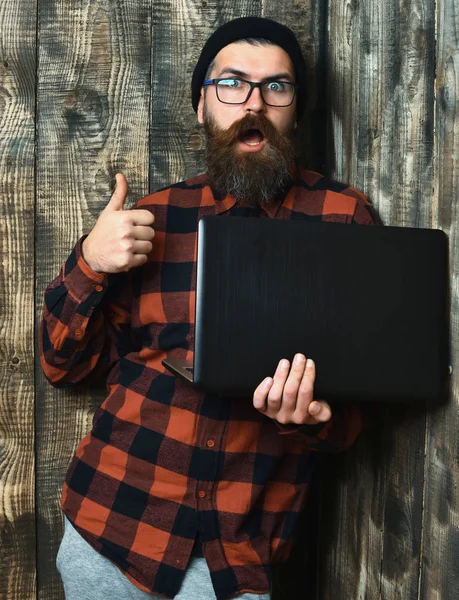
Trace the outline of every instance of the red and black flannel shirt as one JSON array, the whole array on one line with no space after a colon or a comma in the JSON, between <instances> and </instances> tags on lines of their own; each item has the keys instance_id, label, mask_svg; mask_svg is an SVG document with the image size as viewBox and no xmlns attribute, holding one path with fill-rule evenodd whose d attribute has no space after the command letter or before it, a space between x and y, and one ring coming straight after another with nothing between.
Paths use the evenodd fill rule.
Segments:
<instances>
[{"instance_id":1,"label":"red and black flannel shirt","mask_svg":"<svg viewBox=\"0 0 459 600\"><path fill-rule=\"evenodd\" d=\"M147 264L128 273L109 275L93 272L81 256L81 239L45 293L44 314L40 329L41 359L45 375L55 386L72 385L95 373L108 373L108 396L94 414L92 430L82 439L71 462L62 493L62 510L87 542L116 565L140 589L171 598L178 593L196 538L201 542L217 598L223 600L246 592L267 593L271 584L271 564L286 560L297 517L305 502L318 451L339 451L349 446L361 430L361 416L356 406L335 407L332 419L325 425L285 429L252 407L252 399L226 399L194 389L165 371L161 361L166 357L193 358L197 223L203 215L242 215L261 218L322 220L352 224L380 224L371 205L358 190L328 180L315 172L297 170L295 182L283 198L263 208L240 207L232 196L221 197L212 191L205 174L146 196L135 206L152 211L155 217L154 247Z\"/></svg>"}]
</instances>

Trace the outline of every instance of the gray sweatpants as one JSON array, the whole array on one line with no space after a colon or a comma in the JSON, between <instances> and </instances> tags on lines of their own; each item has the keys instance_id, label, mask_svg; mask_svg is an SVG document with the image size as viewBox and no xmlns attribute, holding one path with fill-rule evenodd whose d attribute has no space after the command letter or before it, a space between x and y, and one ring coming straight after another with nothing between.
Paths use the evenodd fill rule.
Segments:
<instances>
[{"instance_id":1,"label":"gray sweatpants","mask_svg":"<svg viewBox=\"0 0 459 600\"><path fill-rule=\"evenodd\" d=\"M64 514L64 535L57 555L56 564L63 582L66 600L136 600L163 600L165 599L145 592L138 588L111 562L92 548L76 530ZM205 559L200 557L192 557L179 593L174 600L215 600L215 594L211 582L210 574ZM237 600L270 600L270 594L259 594L245 593L238 596Z\"/></svg>"}]
</instances>

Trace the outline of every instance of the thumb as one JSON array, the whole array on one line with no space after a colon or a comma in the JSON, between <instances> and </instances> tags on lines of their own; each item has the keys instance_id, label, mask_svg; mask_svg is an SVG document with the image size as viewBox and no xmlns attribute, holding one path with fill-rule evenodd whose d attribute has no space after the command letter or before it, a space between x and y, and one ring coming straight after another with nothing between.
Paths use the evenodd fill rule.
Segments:
<instances>
[{"instance_id":1,"label":"thumb","mask_svg":"<svg viewBox=\"0 0 459 600\"><path fill-rule=\"evenodd\" d=\"M128 192L128 184L126 179L124 175L118 172L115 177L116 179L116 184L115 189L109 202L106 207L106 210L118 211L123 209Z\"/></svg>"}]
</instances>

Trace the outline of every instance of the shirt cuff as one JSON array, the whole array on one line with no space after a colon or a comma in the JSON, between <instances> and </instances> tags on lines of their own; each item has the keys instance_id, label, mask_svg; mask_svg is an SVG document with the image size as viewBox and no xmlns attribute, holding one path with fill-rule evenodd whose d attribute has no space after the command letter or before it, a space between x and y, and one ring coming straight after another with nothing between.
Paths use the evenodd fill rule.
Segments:
<instances>
[{"instance_id":1,"label":"shirt cuff","mask_svg":"<svg viewBox=\"0 0 459 600\"><path fill-rule=\"evenodd\" d=\"M292 424L282 424L275 420L276 424L280 430L279 433L284 435L295 434L301 434L310 437L317 437L322 431L329 422L323 422L315 424L306 424L302 425Z\"/></svg>"},{"instance_id":2,"label":"shirt cuff","mask_svg":"<svg viewBox=\"0 0 459 600\"><path fill-rule=\"evenodd\" d=\"M92 293L100 294L105 291L108 286L108 275L94 271L86 262L82 254L82 244L87 236L85 234L77 243L63 267L63 280L68 292L80 302L84 302Z\"/></svg>"}]
</instances>

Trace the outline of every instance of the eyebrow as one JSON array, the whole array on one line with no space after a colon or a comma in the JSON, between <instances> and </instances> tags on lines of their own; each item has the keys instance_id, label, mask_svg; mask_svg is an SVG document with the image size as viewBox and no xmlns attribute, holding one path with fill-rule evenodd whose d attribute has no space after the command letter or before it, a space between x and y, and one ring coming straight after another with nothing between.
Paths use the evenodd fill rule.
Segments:
<instances>
[{"instance_id":1,"label":"eyebrow","mask_svg":"<svg viewBox=\"0 0 459 600\"><path fill-rule=\"evenodd\" d=\"M240 70L230 67L226 67L220 71L219 76L220 78L224 74L230 74L235 75L242 78L246 79L250 76L248 74ZM293 78L291 74L287 72L282 72L265 77L262 81L268 81L286 79L292 82Z\"/></svg>"}]
</instances>

